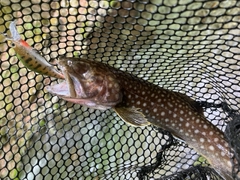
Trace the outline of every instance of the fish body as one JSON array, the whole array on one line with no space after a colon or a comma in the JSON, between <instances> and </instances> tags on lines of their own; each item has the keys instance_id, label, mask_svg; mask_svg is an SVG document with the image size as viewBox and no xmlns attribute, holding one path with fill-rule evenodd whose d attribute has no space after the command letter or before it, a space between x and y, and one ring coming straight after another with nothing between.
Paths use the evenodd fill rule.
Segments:
<instances>
[{"instance_id":1,"label":"fish body","mask_svg":"<svg viewBox=\"0 0 240 180\"><path fill-rule=\"evenodd\" d=\"M6 37L6 40L10 40L13 44L13 47L19 60L29 69L38 73L41 74L49 76L63 79L64 77L61 72L60 72L43 57L25 41L21 39L20 35L17 30L15 21L13 21L12 23L11 21L9 28L11 33L11 37Z\"/></svg>"},{"instance_id":2,"label":"fish body","mask_svg":"<svg viewBox=\"0 0 240 180\"><path fill-rule=\"evenodd\" d=\"M66 58L62 57L59 61L59 66L65 77L66 81L46 88L49 92L66 100L93 108L103 110L113 108L120 117L129 124L136 126L145 126L151 124L160 127L169 131L175 136L185 141L191 147L207 159L213 168L223 177L228 180L232 180L232 165L230 159L232 155L229 150L228 144L224 138L223 132L213 125L204 117L202 107L195 101L183 94L165 89L138 78L132 75L99 62L89 60L73 58Z\"/></svg>"}]
</instances>

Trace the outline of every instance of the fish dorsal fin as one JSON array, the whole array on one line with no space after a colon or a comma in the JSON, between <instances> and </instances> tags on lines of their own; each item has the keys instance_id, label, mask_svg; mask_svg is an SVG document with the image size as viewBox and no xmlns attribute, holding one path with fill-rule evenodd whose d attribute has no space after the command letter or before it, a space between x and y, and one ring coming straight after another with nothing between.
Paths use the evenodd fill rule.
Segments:
<instances>
[{"instance_id":1,"label":"fish dorsal fin","mask_svg":"<svg viewBox=\"0 0 240 180\"><path fill-rule=\"evenodd\" d=\"M129 124L133 126L146 126L150 124L150 123L142 112L140 112L138 108L128 107L115 107L114 109L117 114L119 115L122 120Z\"/></svg>"}]
</instances>

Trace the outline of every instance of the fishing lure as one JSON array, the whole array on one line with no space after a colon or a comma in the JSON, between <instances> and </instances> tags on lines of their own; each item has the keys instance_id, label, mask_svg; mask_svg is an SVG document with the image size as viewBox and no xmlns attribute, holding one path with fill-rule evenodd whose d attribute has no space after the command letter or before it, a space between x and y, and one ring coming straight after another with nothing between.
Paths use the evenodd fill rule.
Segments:
<instances>
[{"instance_id":1,"label":"fishing lure","mask_svg":"<svg viewBox=\"0 0 240 180\"><path fill-rule=\"evenodd\" d=\"M206 119L203 113L201 105L184 94L165 89L138 78L127 73L109 66L100 62L76 58L70 58L62 57L59 61L59 66L63 73L66 81L46 88L49 92L62 98L68 101L76 103L97 109L104 110L111 108L126 122L134 126L145 126L151 124L162 128L169 131L175 136L185 141L188 145L196 150L200 154L206 158L213 168L223 177L227 180L232 180L232 165L230 160L232 156L230 149L222 131L221 131Z\"/></svg>"},{"instance_id":2,"label":"fishing lure","mask_svg":"<svg viewBox=\"0 0 240 180\"><path fill-rule=\"evenodd\" d=\"M62 73L60 72L43 57L25 41L21 39L21 37L16 28L16 23L14 20L12 23L11 21L9 28L11 33L11 37L5 37L6 40L10 40L12 42L12 46L15 51L18 58L27 68L40 74L63 79L64 77Z\"/></svg>"}]
</instances>

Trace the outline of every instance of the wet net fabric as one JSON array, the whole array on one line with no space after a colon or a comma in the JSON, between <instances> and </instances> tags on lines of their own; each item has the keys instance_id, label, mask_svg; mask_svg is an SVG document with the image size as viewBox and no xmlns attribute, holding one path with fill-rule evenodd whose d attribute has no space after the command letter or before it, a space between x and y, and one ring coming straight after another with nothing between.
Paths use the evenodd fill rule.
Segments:
<instances>
[{"instance_id":1,"label":"wet net fabric","mask_svg":"<svg viewBox=\"0 0 240 180\"><path fill-rule=\"evenodd\" d=\"M1 0L0 5L0 32L9 33L8 27L11 21L17 20L17 28L22 38L38 51L48 60L54 64L59 56L82 57L102 62L135 75L159 86L185 94L198 101L219 104L224 103L226 107L206 107L204 113L208 120L224 131L228 122L234 120L233 126L227 128L228 136L232 140L232 147L239 141L239 120L238 111L240 107L240 89L239 85L240 77L239 35L240 5L238 1L166 0L116 1L93 1L61 0L57 1L43 0L22 1L18 0ZM215 179L221 179L214 170L210 168L206 160L189 147L184 142L174 139L170 133L152 126L142 127L132 127L121 120L112 110L102 111L91 109L64 101L46 92L45 86L57 83L56 79L40 75L25 68L17 58L15 53L8 43L1 40L0 97L0 179L96 179L202 179L206 178ZM238 176L238 165L233 172Z\"/></svg>"}]
</instances>

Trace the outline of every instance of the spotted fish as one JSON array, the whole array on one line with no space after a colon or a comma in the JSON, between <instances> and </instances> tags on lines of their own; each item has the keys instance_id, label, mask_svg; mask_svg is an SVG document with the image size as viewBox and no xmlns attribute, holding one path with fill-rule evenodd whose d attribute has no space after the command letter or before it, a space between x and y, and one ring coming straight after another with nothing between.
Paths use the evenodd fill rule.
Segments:
<instances>
[{"instance_id":1,"label":"spotted fish","mask_svg":"<svg viewBox=\"0 0 240 180\"><path fill-rule=\"evenodd\" d=\"M109 66L100 62L82 59L61 57L59 61L59 66L66 80L62 83L47 87L49 92L71 102L102 110L113 108L118 115L126 122L135 126L146 126L150 124L160 127L169 131L175 136L185 141L188 145L196 150L200 154L206 158L213 168L223 177L228 180L234 179L231 177L232 167L230 160L232 154L230 153L228 144L224 138L223 132L208 121L203 114L203 110L199 104L184 94L168 90L152 84L122 71Z\"/></svg>"},{"instance_id":2,"label":"spotted fish","mask_svg":"<svg viewBox=\"0 0 240 180\"><path fill-rule=\"evenodd\" d=\"M19 60L29 69L41 74L49 76L63 79L64 77L60 72L43 57L25 41L21 39L20 35L17 30L16 27L16 22L14 21L12 22L11 22L9 27L11 34L12 37L7 37L4 39L9 40L12 42L12 46L14 49Z\"/></svg>"}]
</instances>

